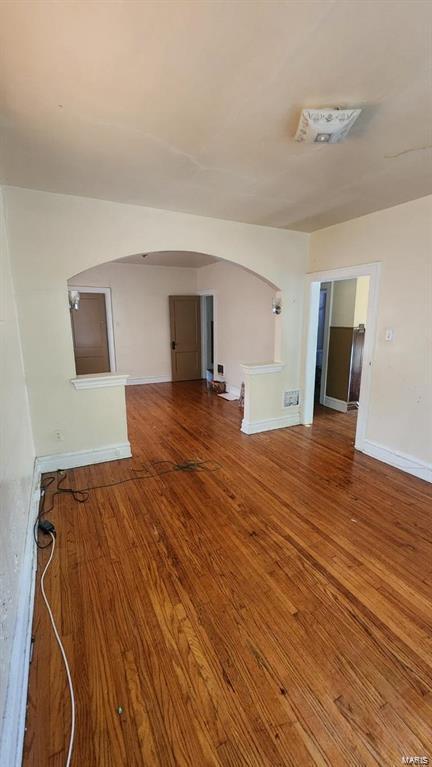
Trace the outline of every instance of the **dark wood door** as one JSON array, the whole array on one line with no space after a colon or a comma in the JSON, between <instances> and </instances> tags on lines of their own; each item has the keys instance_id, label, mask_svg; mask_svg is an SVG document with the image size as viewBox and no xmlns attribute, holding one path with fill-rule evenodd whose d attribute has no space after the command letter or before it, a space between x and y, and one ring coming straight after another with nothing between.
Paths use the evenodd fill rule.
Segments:
<instances>
[{"instance_id":1,"label":"dark wood door","mask_svg":"<svg viewBox=\"0 0 432 767\"><path fill-rule=\"evenodd\" d=\"M105 295L100 293L88 293L80 291L80 301L78 310L71 309L71 319L73 336L76 371L78 375L95 373L110 372L110 367L106 312Z\"/></svg>"},{"instance_id":2,"label":"dark wood door","mask_svg":"<svg viewBox=\"0 0 432 767\"><path fill-rule=\"evenodd\" d=\"M201 379L201 335L200 296L169 296L171 340L171 351L172 377L173 381Z\"/></svg>"},{"instance_id":3,"label":"dark wood door","mask_svg":"<svg viewBox=\"0 0 432 767\"><path fill-rule=\"evenodd\" d=\"M365 329L360 327L361 328L354 328L353 333L352 347L351 368L350 380L349 399L349 403L358 403L359 399L363 358L363 353L365 337Z\"/></svg>"}]
</instances>

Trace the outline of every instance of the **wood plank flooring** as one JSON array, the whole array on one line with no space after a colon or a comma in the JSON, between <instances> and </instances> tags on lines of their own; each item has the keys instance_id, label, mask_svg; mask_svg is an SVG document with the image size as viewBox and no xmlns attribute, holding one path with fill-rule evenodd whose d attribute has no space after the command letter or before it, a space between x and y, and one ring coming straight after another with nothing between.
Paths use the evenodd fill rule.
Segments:
<instances>
[{"instance_id":1,"label":"wood plank flooring","mask_svg":"<svg viewBox=\"0 0 432 767\"><path fill-rule=\"evenodd\" d=\"M46 585L71 664L77 699L77 733L73 762L77 767L204 766L401 765L403 755L432 756L432 487L353 450L355 415L318 410L313 428L298 427L251 436L241 435L238 405L209 394L199 382L128 387L127 392L129 425L134 458L71 471L65 484L81 487L126 478L147 461L197 459L218 462L220 469L198 473L174 473L93 491L84 505L67 496L56 497L56 507L49 517L56 525L58 549ZM64 765L70 719L66 679L41 598L37 591L24 765L58 767ZM39 551L38 578L48 555Z\"/></svg>"}]
</instances>

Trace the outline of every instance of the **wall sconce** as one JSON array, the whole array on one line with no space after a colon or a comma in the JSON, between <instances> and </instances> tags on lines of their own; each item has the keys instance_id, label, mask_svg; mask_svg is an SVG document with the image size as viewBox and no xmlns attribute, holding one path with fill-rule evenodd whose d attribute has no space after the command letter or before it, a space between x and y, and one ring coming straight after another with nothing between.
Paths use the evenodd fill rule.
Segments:
<instances>
[{"instance_id":1,"label":"wall sconce","mask_svg":"<svg viewBox=\"0 0 432 767\"><path fill-rule=\"evenodd\" d=\"M69 302L69 306L70 310L77 310L79 309L80 299L80 294L78 290L69 290L68 293Z\"/></svg>"},{"instance_id":2,"label":"wall sconce","mask_svg":"<svg viewBox=\"0 0 432 767\"><path fill-rule=\"evenodd\" d=\"M281 298L273 298L272 303L272 313L275 315L280 315L282 310Z\"/></svg>"}]
</instances>

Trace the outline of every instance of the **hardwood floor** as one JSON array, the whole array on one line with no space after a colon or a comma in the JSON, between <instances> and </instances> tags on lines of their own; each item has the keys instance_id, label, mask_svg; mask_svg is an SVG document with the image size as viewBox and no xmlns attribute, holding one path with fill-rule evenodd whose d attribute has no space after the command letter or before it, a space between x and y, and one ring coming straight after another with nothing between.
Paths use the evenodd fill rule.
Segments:
<instances>
[{"instance_id":1,"label":"hardwood floor","mask_svg":"<svg viewBox=\"0 0 432 767\"><path fill-rule=\"evenodd\" d=\"M71 664L77 699L77 731L73 764L88 767L203 765L274 767L278 765L401 765L403 755L432 755L432 581L431 486L352 450L355 417L321 410L310 429L301 426L252 436L241 435L238 405L208 394L199 382L128 387L127 396L133 459L69 471L68 483L78 487L126 478L145 461L197 459L218 462L219 470L196 473L176 472L92 492L87 503L78 504L68 495L56 497L56 509L48 516L56 524L58 549L46 585ZM35 642L31 673L24 765L36 767L64 765L70 718L66 679L38 588L34 624ZM39 551L38 579L48 552Z\"/></svg>"}]
</instances>

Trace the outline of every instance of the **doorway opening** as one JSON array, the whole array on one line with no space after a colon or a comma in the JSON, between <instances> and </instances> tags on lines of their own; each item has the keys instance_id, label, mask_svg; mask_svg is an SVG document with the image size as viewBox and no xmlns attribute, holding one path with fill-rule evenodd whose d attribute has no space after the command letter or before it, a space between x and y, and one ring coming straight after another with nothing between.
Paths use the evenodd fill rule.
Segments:
<instances>
[{"instance_id":1,"label":"doorway opening","mask_svg":"<svg viewBox=\"0 0 432 767\"><path fill-rule=\"evenodd\" d=\"M341 425L341 413L345 414L345 420L350 420L344 425L350 434L354 434L359 403L364 343L365 339L369 288L369 276L333 282L324 282L320 284L316 356L314 403L314 416L326 417L327 425L338 429ZM337 413L337 419L328 417Z\"/></svg>"},{"instance_id":2,"label":"doorway opening","mask_svg":"<svg viewBox=\"0 0 432 767\"><path fill-rule=\"evenodd\" d=\"M115 352L112 312L111 292L110 288L81 287L73 286L69 292L69 301L76 374L80 375L116 372Z\"/></svg>"},{"instance_id":3,"label":"doorway opening","mask_svg":"<svg viewBox=\"0 0 432 767\"><path fill-rule=\"evenodd\" d=\"M172 381L196 380L201 379L209 381L213 380L215 376L215 297L214 293L205 293L198 295L173 295L169 297L171 344L171 357Z\"/></svg>"},{"instance_id":4,"label":"doorway opening","mask_svg":"<svg viewBox=\"0 0 432 767\"><path fill-rule=\"evenodd\" d=\"M214 340L215 336L214 329L215 316L214 303L214 294L201 295L200 299L201 317L201 355L202 365L201 376L203 379L210 380L214 377L214 361L215 357L214 350Z\"/></svg>"},{"instance_id":5,"label":"doorway opening","mask_svg":"<svg viewBox=\"0 0 432 767\"><path fill-rule=\"evenodd\" d=\"M97 265L68 279L68 290L87 292L86 285L96 286L103 291L106 285L113 303L116 368L127 376L127 386L197 381L197 388L209 378L209 385L201 388L214 394L228 394L234 400L239 400L244 380L243 362L252 360L257 364L265 363L274 358L276 341L280 347L281 324L274 311L277 287L264 278L237 264L204 254L178 251L140 254Z\"/></svg>"},{"instance_id":6,"label":"doorway opening","mask_svg":"<svg viewBox=\"0 0 432 767\"><path fill-rule=\"evenodd\" d=\"M199 295L169 295L169 302L171 345L171 359L172 381L178 381L199 380L202 376L201 319L201 303Z\"/></svg>"},{"instance_id":7,"label":"doorway opening","mask_svg":"<svg viewBox=\"0 0 432 767\"><path fill-rule=\"evenodd\" d=\"M326 416L330 425L332 416L342 412L353 421L356 448L362 449L366 431L372 362L376 328L379 270L379 264L371 264L358 267L351 267L309 275L309 295L310 301L308 333L307 337L303 419L304 424L311 424L315 415Z\"/></svg>"},{"instance_id":8,"label":"doorway opening","mask_svg":"<svg viewBox=\"0 0 432 767\"><path fill-rule=\"evenodd\" d=\"M318 403L324 404L324 400L326 385L326 375L328 351L328 347L329 325L331 313L332 283L321 283L320 290L317 338L316 364L314 400L315 405Z\"/></svg>"}]
</instances>

